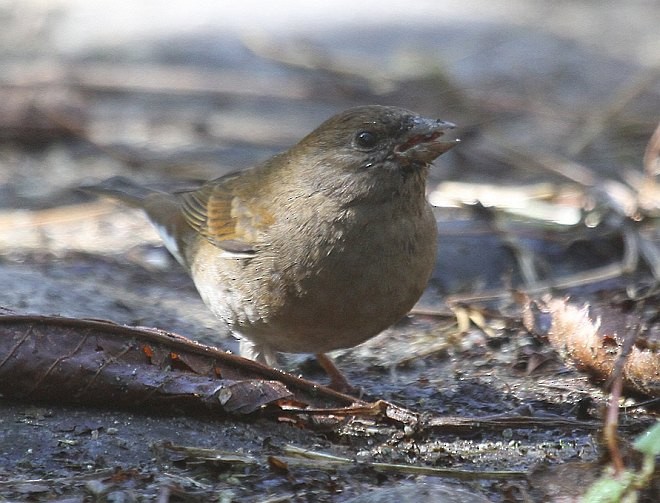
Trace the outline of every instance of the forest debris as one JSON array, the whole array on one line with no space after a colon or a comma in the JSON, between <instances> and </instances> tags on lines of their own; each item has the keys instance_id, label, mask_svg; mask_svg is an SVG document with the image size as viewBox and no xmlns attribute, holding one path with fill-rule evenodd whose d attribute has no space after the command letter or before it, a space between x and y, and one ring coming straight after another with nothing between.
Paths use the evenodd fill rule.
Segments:
<instances>
[{"instance_id":1,"label":"forest debris","mask_svg":"<svg viewBox=\"0 0 660 503\"><path fill-rule=\"evenodd\" d=\"M347 458L287 445L283 447L287 462L291 465L304 465L315 464L332 466L341 465L354 465L364 467L368 467L381 472L446 477L468 480L519 478L526 476L525 472L513 471L474 471L438 468L426 466L410 465L377 462L357 461Z\"/></svg>"},{"instance_id":2,"label":"forest debris","mask_svg":"<svg viewBox=\"0 0 660 503\"><path fill-rule=\"evenodd\" d=\"M616 366L618 357L626 345L626 340L634 330L638 330L646 323L639 312L627 313L622 306L611 306L604 302L580 307L563 299L545 297L541 300L527 300L523 308L523 322L528 331L545 337L561 356L602 384L609 381ZM660 356L656 348L642 346L637 344L630 347L630 352L622 368L623 390L629 393L641 394L651 397L660 397ZM655 315L651 315L650 319L657 315L657 299L655 305Z\"/></svg>"},{"instance_id":3,"label":"forest debris","mask_svg":"<svg viewBox=\"0 0 660 503\"><path fill-rule=\"evenodd\" d=\"M619 423L619 402L621 398L622 390L622 366L618 364L612 372L610 395L603 431L603 436L604 442L609 451L610 457L615 474L618 478L623 472L625 467L619 444L617 430ZM617 360L622 362L622 356Z\"/></svg>"},{"instance_id":4,"label":"forest debris","mask_svg":"<svg viewBox=\"0 0 660 503\"><path fill-rule=\"evenodd\" d=\"M342 467L354 467L369 468L381 472L455 478L465 480L524 478L527 473L519 471L475 471L439 468L428 466L410 465L390 463L359 461L349 458L301 448L291 445L286 445L281 448L282 453L268 456L256 456L213 449L182 446L168 442L164 442L161 448L182 454L191 461L196 462L200 461L215 462L237 466L249 465L258 466L270 466L272 470L287 471L291 468L299 467L312 468L319 470L334 471Z\"/></svg>"},{"instance_id":5,"label":"forest debris","mask_svg":"<svg viewBox=\"0 0 660 503\"><path fill-rule=\"evenodd\" d=\"M591 430L597 430L603 425L596 421L587 421L572 419L554 415L536 417L528 415L499 414L472 418L462 417L425 417L419 428L422 432L431 429L455 433L465 432L492 431L500 431L505 429L524 428L561 428Z\"/></svg>"},{"instance_id":6,"label":"forest debris","mask_svg":"<svg viewBox=\"0 0 660 503\"><path fill-rule=\"evenodd\" d=\"M108 478L114 475L116 470L113 468L105 468L89 472L85 472L69 477L39 478L32 479L10 478L0 480L0 487L7 486L36 485L46 485L51 486L56 483L78 483L82 481L103 478Z\"/></svg>"},{"instance_id":7,"label":"forest debris","mask_svg":"<svg viewBox=\"0 0 660 503\"><path fill-rule=\"evenodd\" d=\"M176 409L187 413L204 412L238 417L258 413L263 417L308 428L334 430L354 419L373 424L383 423L405 428L409 435L418 435L430 430L459 433L485 429L559 427L594 429L596 424L559 418L540 418L503 415L473 418L459 417L439 417L429 413L421 414L383 400L368 403L250 360L223 352L170 333L149 329L122 326L105 321L22 315L2 315L0 319L0 396L27 401L100 405L137 409Z\"/></svg>"},{"instance_id":8,"label":"forest debris","mask_svg":"<svg viewBox=\"0 0 660 503\"><path fill-rule=\"evenodd\" d=\"M103 321L70 319L57 317L8 315L0 317L0 394L6 398L86 404L109 404L126 407L201 408L219 413L243 415L271 406L281 414L280 403L308 404L317 407L339 407L349 405L358 400L288 374L169 333L141 328L126 327Z\"/></svg>"},{"instance_id":9,"label":"forest debris","mask_svg":"<svg viewBox=\"0 0 660 503\"><path fill-rule=\"evenodd\" d=\"M257 457L235 451L224 451L218 449L195 447L175 445L171 442L167 441L156 447L179 453L184 457L190 459L194 459L200 461L210 461L222 463L235 466L248 465L257 465L260 461Z\"/></svg>"}]
</instances>

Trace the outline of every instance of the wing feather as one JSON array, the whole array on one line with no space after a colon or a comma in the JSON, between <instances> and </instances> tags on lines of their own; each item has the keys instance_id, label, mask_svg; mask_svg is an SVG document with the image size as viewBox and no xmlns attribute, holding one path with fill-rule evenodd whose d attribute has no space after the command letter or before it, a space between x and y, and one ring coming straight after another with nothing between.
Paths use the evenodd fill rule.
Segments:
<instances>
[{"instance_id":1,"label":"wing feather","mask_svg":"<svg viewBox=\"0 0 660 503\"><path fill-rule=\"evenodd\" d=\"M255 250L254 246L260 241L264 231L273 221L272 215L264 211L255 200L246 201L236 195L231 186L232 178L214 180L197 190L180 194L182 213L187 223L214 245L234 255L249 256L254 254Z\"/></svg>"}]
</instances>

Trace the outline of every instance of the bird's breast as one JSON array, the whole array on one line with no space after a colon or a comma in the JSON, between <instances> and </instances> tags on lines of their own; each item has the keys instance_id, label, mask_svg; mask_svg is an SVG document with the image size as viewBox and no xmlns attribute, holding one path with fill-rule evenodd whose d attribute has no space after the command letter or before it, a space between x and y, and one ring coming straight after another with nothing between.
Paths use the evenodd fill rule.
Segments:
<instances>
[{"instance_id":1,"label":"bird's breast","mask_svg":"<svg viewBox=\"0 0 660 503\"><path fill-rule=\"evenodd\" d=\"M436 224L430 209L410 215L403 213L372 216L366 211L348 211L339 218L324 222L313 216L308 220L286 225L290 232L270 236L251 259L223 259L218 249L209 244L201 243L192 268L192 275L203 299L215 314L246 336L284 352L322 352L355 345L377 334L403 317L421 296L433 268L436 245Z\"/></svg>"}]
</instances>

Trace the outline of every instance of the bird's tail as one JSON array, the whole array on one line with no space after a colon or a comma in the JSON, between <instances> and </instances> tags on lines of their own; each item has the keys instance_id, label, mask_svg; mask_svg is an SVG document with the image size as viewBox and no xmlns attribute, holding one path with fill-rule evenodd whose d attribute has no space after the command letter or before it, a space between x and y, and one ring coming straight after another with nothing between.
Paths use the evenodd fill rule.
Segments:
<instances>
[{"instance_id":1,"label":"bird's tail","mask_svg":"<svg viewBox=\"0 0 660 503\"><path fill-rule=\"evenodd\" d=\"M144 207L144 202L147 197L152 194L159 193L159 191L142 186L134 182L127 178L119 176L115 176L98 184L81 186L80 190L90 193L107 196L120 200L129 205L140 208Z\"/></svg>"},{"instance_id":2,"label":"bird's tail","mask_svg":"<svg viewBox=\"0 0 660 503\"><path fill-rule=\"evenodd\" d=\"M194 239L195 231L187 223L182 214L177 196L169 193L142 186L124 177L116 176L98 184L80 187L80 190L91 193L108 196L126 203L131 206L143 209L151 222L155 226L165 245L172 254L184 267L189 268L189 264L185 252L188 243Z\"/></svg>"}]
</instances>

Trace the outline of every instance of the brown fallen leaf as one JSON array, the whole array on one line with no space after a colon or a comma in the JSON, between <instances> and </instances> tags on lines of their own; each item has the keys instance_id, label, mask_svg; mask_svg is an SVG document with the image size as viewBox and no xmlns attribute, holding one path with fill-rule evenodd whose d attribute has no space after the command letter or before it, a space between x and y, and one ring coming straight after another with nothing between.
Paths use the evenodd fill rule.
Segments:
<instances>
[{"instance_id":1,"label":"brown fallen leaf","mask_svg":"<svg viewBox=\"0 0 660 503\"><path fill-rule=\"evenodd\" d=\"M640 315L625 313L622 307L601 302L592 305L578 306L565 299L547 297L542 300L527 300L523 308L523 322L526 329L532 332L545 337L564 359L568 360L579 370L589 374L598 384L604 384L610 380L617 366L622 365L621 370L623 388L626 392L655 398L660 397L660 354L655 347L641 344L631 344L630 339L643 323Z\"/></svg>"},{"instance_id":2,"label":"brown fallen leaf","mask_svg":"<svg viewBox=\"0 0 660 503\"><path fill-rule=\"evenodd\" d=\"M359 400L261 364L203 345L173 334L150 329L120 326L106 321L85 320L40 316L0 315L0 393L3 397L24 400L140 408L145 407L191 409L200 408L228 414L248 414L269 406L281 413L280 403L292 403L300 407L343 407Z\"/></svg>"}]
</instances>

